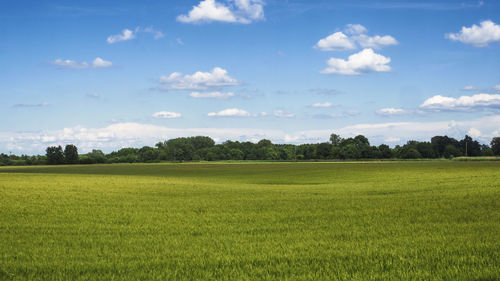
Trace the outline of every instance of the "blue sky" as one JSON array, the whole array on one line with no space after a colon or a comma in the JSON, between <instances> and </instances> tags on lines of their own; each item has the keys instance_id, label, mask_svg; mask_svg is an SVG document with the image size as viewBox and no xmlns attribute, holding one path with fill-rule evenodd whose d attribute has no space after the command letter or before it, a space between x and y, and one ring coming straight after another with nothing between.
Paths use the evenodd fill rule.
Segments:
<instances>
[{"instance_id":1,"label":"blue sky","mask_svg":"<svg viewBox=\"0 0 500 281\"><path fill-rule=\"evenodd\" d=\"M336 132L345 137L364 134L375 144L386 143L392 146L411 140L428 140L430 136L446 134L458 138L468 134L485 143L500 134L500 2L488 0L438 1L302 1L242 0L144 1L42 1L6 0L0 11L0 108L2 115L0 126L0 152L42 153L48 145L74 143L84 152L94 148L110 151L125 146L153 145L157 141L180 136L208 135L220 142L227 139L255 141L264 137L280 143L326 142L330 133Z\"/></svg>"}]
</instances>

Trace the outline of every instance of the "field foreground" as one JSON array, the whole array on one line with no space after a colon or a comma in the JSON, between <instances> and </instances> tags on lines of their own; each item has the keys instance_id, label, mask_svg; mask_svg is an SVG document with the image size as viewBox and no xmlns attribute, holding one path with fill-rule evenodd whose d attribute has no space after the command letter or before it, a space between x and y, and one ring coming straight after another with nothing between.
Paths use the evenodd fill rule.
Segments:
<instances>
[{"instance_id":1,"label":"field foreground","mask_svg":"<svg viewBox=\"0 0 500 281\"><path fill-rule=\"evenodd\" d=\"M40 167L0 167L0 280L471 280L475 281L500 280L500 162L439 162L338 163L147 164Z\"/></svg>"}]
</instances>

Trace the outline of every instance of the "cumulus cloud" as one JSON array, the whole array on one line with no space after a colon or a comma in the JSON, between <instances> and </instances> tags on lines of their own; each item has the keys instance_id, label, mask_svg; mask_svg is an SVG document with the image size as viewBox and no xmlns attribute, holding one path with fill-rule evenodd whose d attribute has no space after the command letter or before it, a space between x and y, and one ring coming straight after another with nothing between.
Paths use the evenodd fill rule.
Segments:
<instances>
[{"instance_id":1,"label":"cumulus cloud","mask_svg":"<svg viewBox=\"0 0 500 281\"><path fill-rule=\"evenodd\" d=\"M446 111L462 111L477 110L489 108L500 108L500 94L487 94L483 93L470 96L462 96L458 98L450 97L443 96L439 95L434 96L424 101L424 103L419 108L427 110Z\"/></svg>"},{"instance_id":2,"label":"cumulus cloud","mask_svg":"<svg viewBox=\"0 0 500 281\"><path fill-rule=\"evenodd\" d=\"M121 41L125 41L133 39L136 37L133 30L128 29L123 29L121 34L112 35L107 38L107 43L109 44L113 44Z\"/></svg>"},{"instance_id":3,"label":"cumulus cloud","mask_svg":"<svg viewBox=\"0 0 500 281\"><path fill-rule=\"evenodd\" d=\"M136 38L139 33L148 33L153 35L154 39L159 39L164 37L164 35L162 31L154 29L152 26L144 28L138 27L137 27L133 30L127 29L123 29L121 34L112 35L107 37L107 43L109 44L113 44L119 42L131 40Z\"/></svg>"},{"instance_id":4,"label":"cumulus cloud","mask_svg":"<svg viewBox=\"0 0 500 281\"><path fill-rule=\"evenodd\" d=\"M106 61L98 57L92 62L92 67L97 68L107 68L112 66L112 62L108 61Z\"/></svg>"},{"instance_id":5,"label":"cumulus cloud","mask_svg":"<svg viewBox=\"0 0 500 281\"><path fill-rule=\"evenodd\" d=\"M51 64L58 67L62 68L75 69L96 68L105 68L110 67L112 66L112 62L103 60L102 58L98 57L96 58L95 58L91 64L90 64L86 62L78 62L73 60L69 60L57 59L49 63Z\"/></svg>"},{"instance_id":6,"label":"cumulus cloud","mask_svg":"<svg viewBox=\"0 0 500 281\"><path fill-rule=\"evenodd\" d=\"M360 35L355 37L355 39L359 44L361 47L366 48L373 48L378 49L385 46L396 45L398 44L398 41L393 37L388 35L382 36L377 35L372 37L362 34Z\"/></svg>"},{"instance_id":7,"label":"cumulus cloud","mask_svg":"<svg viewBox=\"0 0 500 281\"><path fill-rule=\"evenodd\" d=\"M476 47L487 47L491 43L496 42L500 42L500 25L497 24L490 20L486 20L481 22L479 26L475 24L470 27L463 26L459 32L455 33L449 33L444 36L453 41L461 42L465 44L469 44Z\"/></svg>"},{"instance_id":8,"label":"cumulus cloud","mask_svg":"<svg viewBox=\"0 0 500 281\"><path fill-rule=\"evenodd\" d=\"M467 134L472 137L475 138L480 138L482 134L480 133L482 132L475 128L470 128Z\"/></svg>"},{"instance_id":9,"label":"cumulus cloud","mask_svg":"<svg viewBox=\"0 0 500 281\"><path fill-rule=\"evenodd\" d=\"M192 8L187 15L180 15L177 17L177 21L185 23L208 23L216 21L220 22L239 23L247 24L256 21L264 19L264 2L261 0L239 0L229 1L222 3L215 0L204 0Z\"/></svg>"},{"instance_id":10,"label":"cumulus cloud","mask_svg":"<svg viewBox=\"0 0 500 281\"><path fill-rule=\"evenodd\" d=\"M376 111L377 114L380 115L388 116L393 115L399 115L406 114L409 112L403 109L395 108L384 108Z\"/></svg>"},{"instance_id":11,"label":"cumulus cloud","mask_svg":"<svg viewBox=\"0 0 500 281\"><path fill-rule=\"evenodd\" d=\"M88 128L80 126L58 130L27 132L0 132L0 151L7 151L11 150L15 153L43 153L47 146L73 143L84 153L96 149L107 151L115 150L125 147L141 147L172 138L201 135L205 135L213 138L218 142L228 139L232 140L256 142L264 138L269 139L275 143L315 143L327 141L331 133L336 133L346 138L362 134L369 138L370 142L375 145L386 142L402 144L409 140L428 140L435 135L446 135L457 138L463 138L464 134L480 132L479 140L486 143L499 134L500 115L494 115L465 121L412 122L400 122L359 124L342 127L333 127L321 130L313 130L291 131L245 128L188 128L180 129L148 124L132 123L118 123L102 128Z\"/></svg>"},{"instance_id":12,"label":"cumulus cloud","mask_svg":"<svg viewBox=\"0 0 500 281\"><path fill-rule=\"evenodd\" d=\"M328 102L318 102L320 103L315 103L311 105L312 107L319 108L325 108L332 107L333 105L332 103Z\"/></svg>"},{"instance_id":13,"label":"cumulus cloud","mask_svg":"<svg viewBox=\"0 0 500 281\"><path fill-rule=\"evenodd\" d=\"M354 34L352 35L362 34L368 32L368 30L363 25L359 24L347 24L344 30L347 34Z\"/></svg>"},{"instance_id":14,"label":"cumulus cloud","mask_svg":"<svg viewBox=\"0 0 500 281\"><path fill-rule=\"evenodd\" d=\"M378 49L386 46L397 45L398 41L393 37L389 35L379 36L381 35L369 36L365 34L368 30L363 26L359 24L349 24L345 26L344 32L340 31L334 33L322 39L320 39L314 47L323 51L329 51L350 50L357 49L357 44L363 48L371 48ZM352 36L345 35L347 34Z\"/></svg>"},{"instance_id":15,"label":"cumulus cloud","mask_svg":"<svg viewBox=\"0 0 500 281\"><path fill-rule=\"evenodd\" d=\"M235 96L234 93L230 92L220 92L217 91L213 92L193 92L189 95L192 97L195 98L199 98L218 99L227 99Z\"/></svg>"},{"instance_id":16,"label":"cumulus cloud","mask_svg":"<svg viewBox=\"0 0 500 281\"><path fill-rule=\"evenodd\" d=\"M242 109L234 108L229 108L231 109L227 109L217 112L211 112L207 114L207 116L212 117L250 117L251 115L250 113Z\"/></svg>"},{"instance_id":17,"label":"cumulus cloud","mask_svg":"<svg viewBox=\"0 0 500 281\"><path fill-rule=\"evenodd\" d=\"M329 51L348 50L356 49L356 46L354 41L342 32L335 32L327 37L319 40L315 46L317 49L325 51Z\"/></svg>"},{"instance_id":18,"label":"cumulus cloud","mask_svg":"<svg viewBox=\"0 0 500 281\"><path fill-rule=\"evenodd\" d=\"M165 111L161 111L153 114L152 117L160 119L173 119L182 117L182 114L180 113Z\"/></svg>"},{"instance_id":19,"label":"cumulus cloud","mask_svg":"<svg viewBox=\"0 0 500 281\"><path fill-rule=\"evenodd\" d=\"M493 90L498 91L500 91L500 85L495 85L493 88Z\"/></svg>"},{"instance_id":20,"label":"cumulus cloud","mask_svg":"<svg viewBox=\"0 0 500 281\"><path fill-rule=\"evenodd\" d=\"M391 68L388 64L390 63L391 59L382 55L375 53L372 48L368 48L349 56L347 60L336 58L331 58L327 61L328 67L320 72L326 74L356 75L371 72L387 72L391 70Z\"/></svg>"},{"instance_id":21,"label":"cumulus cloud","mask_svg":"<svg viewBox=\"0 0 500 281\"><path fill-rule=\"evenodd\" d=\"M219 67L215 67L211 72L203 72L199 71L191 75L182 75L181 73L175 72L167 76L161 76L159 80L161 86L158 88L165 90L205 90L211 88L218 88L222 87L238 85L239 83L237 80L231 77L227 74L227 70Z\"/></svg>"}]
</instances>

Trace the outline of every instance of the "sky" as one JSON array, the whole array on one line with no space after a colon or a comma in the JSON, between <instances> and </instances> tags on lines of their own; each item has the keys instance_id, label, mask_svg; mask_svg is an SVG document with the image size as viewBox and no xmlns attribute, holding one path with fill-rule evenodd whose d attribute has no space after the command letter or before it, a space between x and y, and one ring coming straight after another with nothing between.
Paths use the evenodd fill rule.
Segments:
<instances>
[{"instance_id":1,"label":"sky","mask_svg":"<svg viewBox=\"0 0 500 281\"><path fill-rule=\"evenodd\" d=\"M446 135L460 139L467 134L485 144L500 133L500 0L425 0L421 1L399 0L201 0L88 1L65 0L53 1L3 0L0 12L0 153L43 154L46 146L76 144L82 153L97 149L109 152L124 147L153 146L156 142L177 137L203 135L212 137L219 143L226 140L255 141L266 138L276 143L315 143L327 141L332 132L348 138L362 133L375 145L383 143L393 146L412 140L428 141L434 135Z\"/></svg>"}]
</instances>

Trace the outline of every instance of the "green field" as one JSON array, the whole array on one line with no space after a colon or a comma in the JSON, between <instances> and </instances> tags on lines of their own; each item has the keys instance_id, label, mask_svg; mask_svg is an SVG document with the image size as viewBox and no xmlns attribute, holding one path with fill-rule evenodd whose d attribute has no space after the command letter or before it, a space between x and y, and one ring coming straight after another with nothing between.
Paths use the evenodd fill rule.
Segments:
<instances>
[{"instance_id":1,"label":"green field","mask_svg":"<svg viewBox=\"0 0 500 281\"><path fill-rule=\"evenodd\" d=\"M435 162L335 163L275 163L151 164L23 167L0 167L0 280L471 280L475 281L500 280L500 162L465 162L439 161Z\"/></svg>"}]
</instances>

